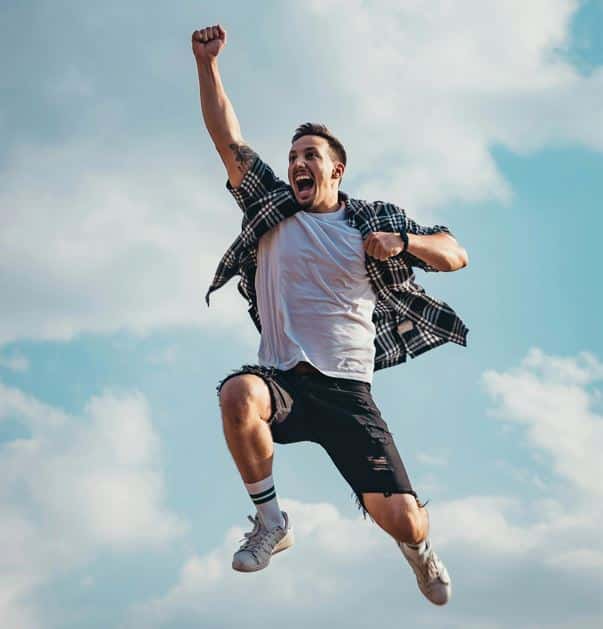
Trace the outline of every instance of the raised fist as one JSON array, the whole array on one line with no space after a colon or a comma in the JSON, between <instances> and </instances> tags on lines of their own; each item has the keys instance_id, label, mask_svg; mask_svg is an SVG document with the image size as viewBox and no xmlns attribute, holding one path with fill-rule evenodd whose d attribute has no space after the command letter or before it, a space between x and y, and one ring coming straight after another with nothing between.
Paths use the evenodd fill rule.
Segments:
<instances>
[{"instance_id":1,"label":"raised fist","mask_svg":"<svg viewBox=\"0 0 603 629\"><path fill-rule=\"evenodd\" d=\"M219 24L194 31L192 35L192 46L193 52L197 61L206 61L216 57L226 44L226 32Z\"/></svg>"}]
</instances>

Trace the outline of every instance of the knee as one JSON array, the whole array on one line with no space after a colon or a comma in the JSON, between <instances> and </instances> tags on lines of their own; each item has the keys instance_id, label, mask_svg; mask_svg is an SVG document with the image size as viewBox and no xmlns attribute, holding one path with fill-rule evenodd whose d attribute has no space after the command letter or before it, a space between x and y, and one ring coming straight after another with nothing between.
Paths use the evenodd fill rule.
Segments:
<instances>
[{"instance_id":1,"label":"knee","mask_svg":"<svg viewBox=\"0 0 603 629\"><path fill-rule=\"evenodd\" d=\"M250 374L242 374L228 379L220 389L219 400L223 421L228 422L236 426L244 424L259 415L262 419L267 419L266 415L270 410L270 398L267 386L260 377Z\"/></svg>"}]
</instances>

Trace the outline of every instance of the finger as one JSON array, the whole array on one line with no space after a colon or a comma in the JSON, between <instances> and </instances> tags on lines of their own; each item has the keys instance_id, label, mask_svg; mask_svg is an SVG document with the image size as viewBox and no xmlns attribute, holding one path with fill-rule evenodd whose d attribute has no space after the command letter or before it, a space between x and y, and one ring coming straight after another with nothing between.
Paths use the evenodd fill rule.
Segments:
<instances>
[{"instance_id":1,"label":"finger","mask_svg":"<svg viewBox=\"0 0 603 629\"><path fill-rule=\"evenodd\" d=\"M226 32L219 23L217 26L220 38L225 42L226 40Z\"/></svg>"},{"instance_id":2,"label":"finger","mask_svg":"<svg viewBox=\"0 0 603 629\"><path fill-rule=\"evenodd\" d=\"M217 26L218 25L214 26L213 26L211 30L212 35L212 39L219 39L219 32Z\"/></svg>"}]
</instances>

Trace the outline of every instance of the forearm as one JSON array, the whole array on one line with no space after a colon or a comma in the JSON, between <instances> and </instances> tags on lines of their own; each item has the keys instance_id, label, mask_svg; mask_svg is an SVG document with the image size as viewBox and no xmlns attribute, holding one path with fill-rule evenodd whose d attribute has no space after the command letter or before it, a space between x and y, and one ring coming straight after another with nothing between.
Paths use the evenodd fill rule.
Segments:
<instances>
[{"instance_id":1,"label":"forearm","mask_svg":"<svg viewBox=\"0 0 603 629\"><path fill-rule=\"evenodd\" d=\"M445 233L441 233L429 235L419 235L408 233L408 252L439 271L456 271L468 265L468 256L466 250L450 235Z\"/></svg>"},{"instance_id":2,"label":"forearm","mask_svg":"<svg viewBox=\"0 0 603 629\"><path fill-rule=\"evenodd\" d=\"M204 121L207 129L217 149L225 151L231 143L238 143L242 141L241 129L236 114L223 86L216 58L208 61L198 62L197 64L200 92L201 107Z\"/></svg>"}]
</instances>

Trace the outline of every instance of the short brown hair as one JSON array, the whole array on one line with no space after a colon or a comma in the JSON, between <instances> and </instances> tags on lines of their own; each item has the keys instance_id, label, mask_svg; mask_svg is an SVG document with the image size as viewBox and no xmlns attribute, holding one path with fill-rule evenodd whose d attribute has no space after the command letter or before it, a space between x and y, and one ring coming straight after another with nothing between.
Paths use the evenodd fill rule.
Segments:
<instances>
[{"instance_id":1,"label":"short brown hair","mask_svg":"<svg viewBox=\"0 0 603 629\"><path fill-rule=\"evenodd\" d=\"M345 149L343 145L330 131L324 124L314 123L306 122L308 123L301 124L296 130L291 141L293 143L303 136L310 135L314 135L322 137L326 139L330 148L340 162L341 161L345 166L347 162L347 157Z\"/></svg>"}]
</instances>

